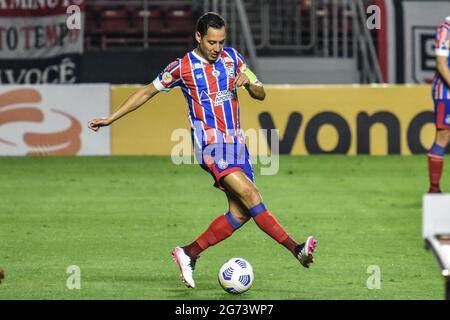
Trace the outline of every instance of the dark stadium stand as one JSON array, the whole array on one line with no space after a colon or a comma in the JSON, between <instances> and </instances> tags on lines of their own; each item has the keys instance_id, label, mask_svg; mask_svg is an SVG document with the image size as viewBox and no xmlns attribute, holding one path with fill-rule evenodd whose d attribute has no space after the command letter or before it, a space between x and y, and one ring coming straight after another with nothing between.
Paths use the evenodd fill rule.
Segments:
<instances>
[{"instance_id":1,"label":"dark stadium stand","mask_svg":"<svg viewBox=\"0 0 450 320\"><path fill-rule=\"evenodd\" d=\"M144 1L134 0L127 1L115 0L91 0L86 3L86 14L85 47L88 51L92 49L127 48L141 48L156 44L169 45L190 46L196 19L203 11L202 1L186 0L148 1L145 8ZM331 42L334 35L338 41L342 41L343 33L347 34L348 44L351 45L352 13L338 3L334 5L330 2L313 4L311 0L281 0L275 1L245 0L245 5L252 34L258 53L264 55L278 54L284 52L279 48L287 46L291 48L285 50L287 54L317 55L325 45L333 49ZM234 25L229 23L229 42L241 32L240 22L236 21ZM263 18L262 9L264 5L268 10L268 16ZM232 15L236 16L236 12L228 14L227 18L232 22ZM271 28L268 35L262 34L266 28ZM339 53L329 52L338 55L343 54L339 44ZM317 39L312 38L313 31L317 34ZM233 8L232 1L228 7ZM332 34L333 29L337 35Z\"/></svg>"},{"instance_id":2,"label":"dark stadium stand","mask_svg":"<svg viewBox=\"0 0 450 320\"><path fill-rule=\"evenodd\" d=\"M85 45L87 50L98 48L104 50L111 47L144 47L149 44L190 45L192 40L192 31L194 27L195 21L191 3L183 1L168 1L165 5L149 2L146 10L140 4L120 5L98 5L93 1L86 4L86 16Z\"/></svg>"},{"instance_id":3,"label":"dark stadium stand","mask_svg":"<svg viewBox=\"0 0 450 320\"><path fill-rule=\"evenodd\" d=\"M357 60L360 43L355 39L361 39L357 8L353 2L334 2L326 0L246 0L242 2L245 12L245 18L241 17L235 1L162 0L88 0L85 7L85 18L83 68L82 77L83 81L101 82L114 78L118 83L126 81L134 83L148 81L145 75L158 73L169 61L194 48L195 44L193 33L197 18L206 11L215 10L221 12L227 22L227 45L235 48L247 57L251 57L250 51L261 61L265 58L277 57L276 61L280 62L282 57L291 58L311 58L338 59ZM112 71L109 65L120 65L122 71L133 69L136 60L145 65L148 73L143 74L139 68L126 77L121 73ZM248 30L251 35L252 43L244 35L243 21L247 21ZM376 48L378 31L372 31L372 45ZM157 57L160 50L172 52L170 57ZM357 72L352 61L351 70L345 74L352 75ZM89 72L93 67L97 69L95 78ZM270 71L266 76L274 77L275 72ZM345 81L356 81L355 76L351 77ZM363 69L360 61L356 68ZM119 56L125 59L114 62ZM290 70L298 75L300 70ZM334 81L329 77L322 81ZM105 66L105 70L101 72L101 66ZM361 0L370 3L374 0Z\"/></svg>"}]
</instances>

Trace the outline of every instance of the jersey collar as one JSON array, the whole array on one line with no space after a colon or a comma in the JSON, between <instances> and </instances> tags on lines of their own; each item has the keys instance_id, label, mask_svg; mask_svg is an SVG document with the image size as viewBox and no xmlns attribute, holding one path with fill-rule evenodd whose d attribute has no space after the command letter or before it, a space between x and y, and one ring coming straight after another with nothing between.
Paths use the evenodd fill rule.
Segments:
<instances>
[{"instance_id":1,"label":"jersey collar","mask_svg":"<svg viewBox=\"0 0 450 320\"><path fill-rule=\"evenodd\" d=\"M194 56L202 62L209 64L210 64L209 61L208 61L195 52L195 49L191 51ZM219 61L222 55L223 54L220 54L218 59L212 64L214 64L218 61Z\"/></svg>"}]
</instances>

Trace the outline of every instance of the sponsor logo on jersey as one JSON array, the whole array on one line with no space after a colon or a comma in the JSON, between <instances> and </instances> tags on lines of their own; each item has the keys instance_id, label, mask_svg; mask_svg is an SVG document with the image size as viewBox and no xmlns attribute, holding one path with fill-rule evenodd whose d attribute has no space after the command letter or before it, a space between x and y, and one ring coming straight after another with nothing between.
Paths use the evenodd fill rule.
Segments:
<instances>
[{"instance_id":1,"label":"sponsor logo on jersey","mask_svg":"<svg viewBox=\"0 0 450 320\"><path fill-rule=\"evenodd\" d=\"M214 94L211 95L214 103L214 105L219 105L226 101L230 100L234 98L234 96L232 92L227 90L223 90L216 93L214 98Z\"/></svg>"},{"instance_id":2,"label":"sponsor logo on jersey","mask_svg":"<svg viewBox=\"0 0 450 320\"><path fill-rule=\"evenodd\" d=\"M194 63L192 67L193 70L200 69L202 69L203 65L202 67L202 63Z\"/></svg>"},{"instance_id":3,"label":"sponsor logo on jersey","mask_svg":"<svg viewBox=\"0 0 450 320\"><path fill-rule=\"evenodd\" d=\"M226 90L222 90L224 91L221 91L209 94L205 91L201 91L200 97L201 101L207 101L211 102L215 106L223 104L224 102L235 98L235 96L232 91Z\"/></svg>"}]
</instances>

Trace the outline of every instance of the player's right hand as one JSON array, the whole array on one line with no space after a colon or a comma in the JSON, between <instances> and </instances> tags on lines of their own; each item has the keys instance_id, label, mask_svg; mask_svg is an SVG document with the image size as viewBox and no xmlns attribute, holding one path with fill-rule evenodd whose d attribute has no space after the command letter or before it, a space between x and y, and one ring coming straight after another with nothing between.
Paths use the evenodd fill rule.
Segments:
<instances>
[{"instance_id":1,"label":"player's right hand","mask_svg":"<svg viewBox=\"0 0 450 320\"><path fill-rule=\"evenodd\" d=\"M104 118L94 119L89 121L88 123L88 127L95 132L99 130L100 127L102 127L110 125L111 122L106 117L102 117Z\"/></svg>"},{"instance_id":2,"label":"player's right hand","mask_svg":"<svg viewBox=\"0 0 450 320\"><path fill-rule=\"evenodd\" d=\"M241 72L236 77L234 81L235 86L238 87L244 86L248 86L250 83L248 76L245 73Z\"/></svg>"}]
</instances>

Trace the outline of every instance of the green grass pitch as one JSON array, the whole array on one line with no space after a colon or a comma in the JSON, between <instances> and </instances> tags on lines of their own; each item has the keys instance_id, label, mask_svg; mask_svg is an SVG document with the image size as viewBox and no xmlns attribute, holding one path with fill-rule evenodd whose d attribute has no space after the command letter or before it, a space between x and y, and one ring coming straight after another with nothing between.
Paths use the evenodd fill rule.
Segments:
<instances>
[{"instance_id":1,"label":"green grass pitch","mask_svg":"<svg viewBox=\"0 0 450 320\"><path fill-rule=\"evenodd\" d=\"M437 263L431 253L425 250L421 234L421 215L422 197L427 187L427 156L387 157L310 156L306 157L281 156L279 174L272 176L261 176L255 166L256 182L269 209L295 239L302 240L312 233L319 240L316 261L309 270L302 268L290 253L260 230L251 220L228 239L202 253L195 272L197 289L184 288L170 253L173 247L186 244L202 233L212 220L227 209L224 194L212 187L213 179L196 165L173 165L169 157L50 157L46 158L0 157L0 266L4 268L6 277L0 285L0 299L284 299L443 299L444 287ZM235 297L223 291L217 282L217 273L222 263L235 255L249 260L256 272L252 290ZM81 289L70 290L65 286L69 275L65 270L71 265L79 266L81 271ZM369 290L367 286L370 265L378 266L381 273L381 288ZM445 170L443 180L443 190L449 190L450 170Z\"/></svg>"}]
</instances>

